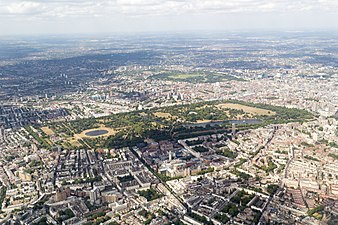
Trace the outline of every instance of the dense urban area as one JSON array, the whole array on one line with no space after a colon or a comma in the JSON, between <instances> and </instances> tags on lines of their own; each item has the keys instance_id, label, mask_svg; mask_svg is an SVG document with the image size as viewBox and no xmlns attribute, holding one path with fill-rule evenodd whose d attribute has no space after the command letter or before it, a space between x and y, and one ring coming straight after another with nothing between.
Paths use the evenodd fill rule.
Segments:
<instances>
[{"instance_id":1,"label":"dense urban area","mask_svg":"<svg viewBox=\"0 0 338 225\"><path fill-rule=\"evenodd\" d=\"M190 35L147 35L103 37L37 37L20 39L2 38L0 44L0 224L65 225L71 224L104 225L172 224L177 225L266 224L338 224L338 40L335 34L288 32L264 34L241 33Z\"/></svg>"}]
</instances>

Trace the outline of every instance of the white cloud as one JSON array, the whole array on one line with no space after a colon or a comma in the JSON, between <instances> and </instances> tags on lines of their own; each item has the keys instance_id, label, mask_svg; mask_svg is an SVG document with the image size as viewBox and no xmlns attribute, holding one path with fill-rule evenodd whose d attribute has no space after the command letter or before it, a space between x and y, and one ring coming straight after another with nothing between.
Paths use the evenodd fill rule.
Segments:
<instances>
[{"instance_id":1,"label":"white cloud","mask_svg":"<svg viewBox=\"0 0 338 225\"><path fill-rule=\"evenodd\" d=\"M43 8L40 3L36 2L24 1L20 2L16 2L8 4L6 7L8 14L15 14L13 15L20 14L29 14L29 15L43 12Z\"/></svg>"},{"instance_id":2,"label":"white cloud","mask_svg":"<svg viewBox=\"0 0 338 225\"><path fill-rule=\"evenodd\" d=\"M5 32L10 33L22 32L26 33L43 32L67 32L108 31L161 30L213 29L240 28L272 28L281 27L294 28L301 27L312 28L333 27L337 30L338 24L334 21L338 21L338 0L0 0L0 35Z\"/></svg>"},{"instance_id":3,"label":"white cloud","mask_svg":"<svg viewBox=\"0 0 338 225\"><path fill-rule=\"evenodd\" d=\"M95 0L32 0L28 1L16 0L2 0L2 3L0 3L5 10L0 10L0 14L5 15L24 15L40 17L57 17L95 15L108 16L112 14L123 14L128 16L143 15L167 15L188 14L213 13L211 12L220 13L218 12L227 13L249 12L251 13L278 12L317 11L325 11L338 12L338 4L336 0Z\"/></svg>"}]
</instances>

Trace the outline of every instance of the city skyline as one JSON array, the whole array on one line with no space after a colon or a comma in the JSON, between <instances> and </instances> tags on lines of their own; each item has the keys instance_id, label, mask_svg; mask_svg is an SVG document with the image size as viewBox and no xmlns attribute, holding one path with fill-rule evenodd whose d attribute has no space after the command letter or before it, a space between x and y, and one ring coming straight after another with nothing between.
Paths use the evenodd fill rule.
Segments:
<instances>
[{"instance_id":1,"label":"city skyline","mask_svg":"<svg viewBox=\"0 0 338 225\"><path fill-rule=\"evenodd\" d=\"M338 67L338 1L328 0L91 0L0 0L0 224L9 225L263 225L291 224L304 225L338 225Z\"/></svg>"}]
</instances>

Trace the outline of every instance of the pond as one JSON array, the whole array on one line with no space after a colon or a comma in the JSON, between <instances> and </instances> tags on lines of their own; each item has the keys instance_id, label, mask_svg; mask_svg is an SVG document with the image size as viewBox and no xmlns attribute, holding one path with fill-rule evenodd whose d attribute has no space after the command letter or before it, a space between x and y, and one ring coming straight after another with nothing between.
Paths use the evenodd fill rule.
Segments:
<instances>
[{"instance_id":1,"label":"pond","mask_svg":"<svg viewBox=\"0 0 338 225\"><path fill-rule=\"evenodd\" d=\"M108 133L108 131L106 130L93 130L95 131L90 131L85 133L86 136L90 136L93 137L103 135Z\"/></svg>"}]
</instances>

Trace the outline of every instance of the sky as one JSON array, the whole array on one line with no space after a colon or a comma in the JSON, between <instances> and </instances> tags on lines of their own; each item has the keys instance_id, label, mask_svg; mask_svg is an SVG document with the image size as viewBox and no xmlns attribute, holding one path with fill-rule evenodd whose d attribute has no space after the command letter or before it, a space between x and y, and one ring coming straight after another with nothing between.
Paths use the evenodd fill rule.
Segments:
<instances>
[{"instance_id":1,"label":"sky","mask_svg":"<svg viewBox=\"0 0 338 225\"><path fill-rule=\"evenodd\" d=\"M304 30L338 30L338 0L0 0L0 35L13 35L22 34L26 35L53 34L110 33L149 32L166 32L177 31L181 32L192 31L224 31L281 30L285 31Z\"/></svg>"}]
</instances>

